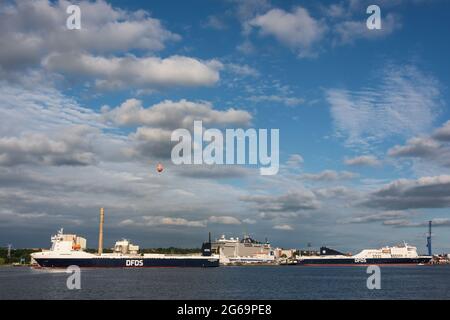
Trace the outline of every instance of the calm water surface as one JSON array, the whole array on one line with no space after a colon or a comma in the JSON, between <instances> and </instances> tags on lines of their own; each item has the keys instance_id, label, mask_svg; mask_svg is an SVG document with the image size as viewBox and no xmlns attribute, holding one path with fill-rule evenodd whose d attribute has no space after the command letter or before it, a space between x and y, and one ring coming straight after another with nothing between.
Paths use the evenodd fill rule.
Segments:
<instances>
[{"instance_id":1,"label":"calm water surface","mask_svg":"<svg viewBox=\"0 0 450 320\"><path fill-rule=\"evenodd\" d=\"M366 286L368 275L365 267L320 267L276 266L270 267L256 266L254 267L225 267L205 269L195 268L95 269L82 269L81 280L81 290L68 290L66 286L67 274L62 271L35 270L27 267L0 267L0 299L220 299L392 299L450 299L450 266L427 266L381 267L381 290L368 290Z\"/></svg>"}]
</instances>

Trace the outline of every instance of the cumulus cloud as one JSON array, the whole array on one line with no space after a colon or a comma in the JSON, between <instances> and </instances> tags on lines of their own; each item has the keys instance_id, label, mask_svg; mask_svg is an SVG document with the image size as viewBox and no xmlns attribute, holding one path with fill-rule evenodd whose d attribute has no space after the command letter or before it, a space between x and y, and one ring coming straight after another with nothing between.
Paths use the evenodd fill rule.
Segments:
<instances>
[{"instance_id":1,"label":"cumulus cloud","mask_svg":"<svg viewBox=\"0 0 450 320\"><path fill-rule=\"evenodd\" d=\"M86 126L74 126L63 131L58 138L53 138L41 133L26 133L19 137L0 137L0 166L14 166L29 163L48 165L67 165L82 166L96 163L96 158L89 141L98 131Z\"/></svg>"},{"instance_id":2,"label":"cumulus cloud","mask_svg":"<svg viewBox=\"0 0 450 320\"><path fill-rule=\"evenodd\" d=\"M103 115L105 119L122 126L129 125L144 125L148 126L173 129L180 128L192 128L194 120L202 120L204 125L214 125L223 126L227 125L244 126L249 125L252 117L247 111L230 108L230 109L223 111L213 109L212 103L206 102L192 102L184 99L177 101L166 100L148 108L144 108L141 101L134 99L129 99L116 108L113 109L103 108Z\"/></svg>"},{"instance_id":3,"label":"cumulus cloud","mask_svg":"<svg viewBox=\"0 0 450 320\"><path fill-rule=\"evenodd\" d=\"M176 101L166 100L146 108L142 106L142 101L135 99L128 99L119 106L112 109L106 106L102 108L102 117L103 121L115 126L139 126L134 133L129 134L129 138L132 143L124 152L128 157L145 157L170 158L172 148L174 144L171 140L172 131L179 128L187 128L191 131L195 120L202 120L204 126L220 126L247 127L251 122L252 117L249 112L232 108L221 110L214 109L212 104L206 101L194 102L183 99ZM181 170L176 171L181 175L193 177L193 171L196 177L205 178L209 176L224 177L235 177L239 174L245 174L241 168L224 168L217 169L190 168L191 173Z\"/></svg>"},{"instance_id":4,"label":"cumulus cloud","mask_svg":"<svg viewBox=\"0 0 450 320\"><path fill-rule=\"evenodd\" d=\"M380 222L387 223L393 221L398 221L399 219L408 218L417 213L410 211L393 210L388 211L380 212L375 213L355 216L350 218L345 221L345 223L363 223Z\"/></svg>"},{"instance_id":5,"label":"cumulus cloud","mask_svg":"<svg viewBox=\"0 0 450 320\"><path fill-rule=\"evenodd\" d=\"M450 120L446 122L442 125L442 126L435 130L434 134L431 136L435 139L441 141L446 141L446 142L450 141Z\"/></svg>"},{"instance_id":6,"label":"cumulus cloud","mask_svg":"<svg viewBox=\"0 0 450 320\"><path fill-rule=\"evenodd\" d=\"M397 145L388 150L388 155L397 158L409 158L418 159L446 167L450 167L450 149L449 140L447 139L448 123L447 121L444 125L436 129L431 135L415 137L410 139L403 145Z\"/></svg>"},{"instance_id":7,"label":"cumulus cloud","mask_svg":"<svg viewBox=\"0 0 450 320\"><path fill-rule=\"evenodd\" d=\"M428 131L439 113L441 106L441 96L438 81L431 76L425 74L414 66L402 66L400 67L386 67L377 79L377 84L357 90L331 89L326 90L326 98L331 107L331 113L338 136L346 138L346 142L349 146L366 148L391 136L410 136Z\"/></svg>"},{"instance_id":8,"label":"cumulus cloud","mask_svg":"<svg viewBox=\"0 0 450 320\"><path fill-rule=\"evenodd\" d=\"M381 165L381 161L376 158L375 156L369 155L362 155L364 156L360 156L352 158L348 158L344 160L345 164L352 166L377 166Z\"/></svg>"},{"instance_id":9,"label":"cumulus cloud","mask_svg":"<svg viewBox=\"0 0 450 320\"><path fill-rule=\"evenodd\" d=\"M300 179L318 181L333 181L340 180L353 179L359 176L355 173L347 171L342 171L340 172L332 170L325 170L316 174L310 173L301 174Z\"/></svg>"},{"instance_id":10,"label":"cumulus cloud","mask_svg":"<svg viewBox=\"0 0 450 320\"><path fill-rule=\"evenodd\" d=\"M132 158L138 158L142 157L148 159L155 157L158 158L166 159L170 158L171 153L172 145L170 138L171 138L172 131L159 128L139 127L135 132L129 135L130 140L134 143L124 150L126 155Z\"/></svg>"},{"instance_id":11,"label":"cumulus cloud","mask_svg":"<svg viewBox=\"0 0 450 320\"><path fill-rule=\"evenodd\" d=\"M344 186L335 186L333 187L321 188L313 190L314 194L315 194L319 197L328 198L345 197L356 196L356 192L353 190Z\"/></svg>"},{"instance_id":12,"label":"cumulus cloud","mask_svg":"<svg viewBox=\"0 0 450 320\"><path fill-rule=\"evenodd\" d=\"M230 225L237 225L241 223L237 218L229 216L212 216L207 219L199 220L190 220L183 218L175 217L153 216L143 216L141 221L136 221L132 219L126 219L119 222L119 226L169 226L192 227L206 227L208 223Z\"/></svg>"},{"instance_id":13,"label":"cumulus cloud","mask_svg":"<svg viewBox=\"0 0 450 320\"><path fill-rule=\"evenodd\" d=\"M444 208L450 206L450 176L446 175L441 175L437 176L423 177L416 180L400 179L392 182L379 189L374 192L370 193L367 200L363 201L363 205L370 207L387 209L388 210L399 210L421 208Z\"/></svg>"},{"instance_id":14,"label":"cumulus cloud","mask_svg":"<svg viewBox=\"0 0 450 320\"><path fill-rule=\"evenodd\" d=\"M280 224L282 225L277 225L273 226L273 229L279 230L290 231L295 229L291 226L287 224Z\"/></svg>"},{"instance_id":15,"label":"cumulus cloud","mask_svg":"<svg viewBox=\"0 0 450 320\"><path fill-rule=\"evenodd\" d=\"M76 4L81 7L82 17L82 29L73 31L65 28L67 16L66 9L71 3L63 0L55 2L44 0L36 1L16 1L2 7L0 11L0 60L1 68L10 69L37 64L47 55L53 52L69 52L74 51L81 52L85 51L99 53L125 52L132 49L141 49L156 51L164 48L166 42L179 40L180 36L165 29L160 20L150 17L146 11L136 11L132 12L114 8L104 1L81 1Z\"/></svg>"},{"instance_id":16,"label":"cumulus cloud","mask_svg":"<svg viewBox=\"0 0 450 320\"><path fill-rule=\"evenodd\" d=\"M237 225L241 224L241 220L240 222L237 218L230 216L212 216L208 218L208 222L211 223L219 224L232 225Z\"/></svg>"},{"instance_id":17,"label":"cumulus cloud","mask_svg":"<svg viewBox=\"0 0 450 320\"><path fill-rule=\"evenodd\" d=\"M80 30L67 30L66 25L67 14L65 9L72 4L64 0L53 2L45 0L36 1L14 1L0 9L0 74L4 77L17 81L26 82L20 75L24 72L37 72L48 81L56 81L54 77L62 75L70 81L76 80L88 87L94 87L98 90L121 90L131 88L144 92L150 92L170 87L210 86L218 82L222 65L219 61L213 59L204 61L190 57L176 55L163 58L155 56L156 52L165 48L166 44L181 39L179 35L171 32L164 27L160 20L153 18L145 10L129 11L115 8L102 0L77 2L82 11L82 24Z\"/></svg>"},{"instance_id":18,"label":"cumulus cloud","mask_svg":"<svg viewBox=\"0 0 450 320\"><path fill-rule=\"evenodd\" d=\"M313 192L306 189L300 190L290 191L285 194L277 196L267 195L250 195L242 196L239 200L246 202L253 203L258 211L261 213L275 213L274 215L270 214L263 216L270 217L283 216L283 213L296 213L300 211L317 209L320 207L320 203Z\"/></svg>"},{"instance_id":19,"label":"cumulus cloud","mask_svg":"<svg viewBox=\"0 0 450 320\"><path fill-rule=\"evenodd\" d=\"M145 220L146 224L151 226L160 225L178 226L197 227L205 227L206 225L204 221L190 221L186 219L182 218L163 217L161 216L144 216L143 219Z\"/></svg>"},{"instance_id":20,"label":"cumulus cloud","mask_svg":"<svg viewBox=\"0 0 450 320\"><path fill-rule=\"evenodd\" d=\"M439 152L440 144L432 139L426 138L421 138L417 137L408 140L406 145L403 146L399 145L395 146L388 151L388 156L399 157L427 157L435 155Z\"/></svg>"},{"instance_id":21,"label":"cumulus cloud","mask_svg":"<svg viewBox=\"0 0 450 320\"><path fill-rule=\"evenodd\" d=\"M287 12L281 9L272 9L267 12L252 19L249 23L251 26L259 28L262 35L268 35L273 36L280 42L297 51L298 55L301 57L309 56L313 54L313 47L323 36L326 29L325 25L320 21L313 18L305 8L297 7L291 12Z\"/></svg>"},{"instance_id":22,"label":"cumulus cloud","mask_svg":"<svg viewBox=\"0 0 450 320\"><path fill-rule=\"evenodd\" d=\"M243 178L251 174L251 170L240 166L234 165L193 165L189 166L180 166L175 169L178 175L191 178L198 179L222 179Z\"/></svg>"},{"instance_id":23,"label":"cumulus cloud","mask_svg":"<svg viewBox=\"0 0 450 320\"><path fill-rule=\"evenodd\" d=\"M401 28L400 18L396 15L390 13L382 18L382 28L378 30L377 29L369 30L366 25L366 21L364 19L354 20L346 20L336 23L332 29L335 35L333 40L335 44L342 44L351 43L359 39L368 39L381 38L387 36L397 30Z\"/></svg>"},{"instance_id":24,"label":"cumulus cloud","mask_svg":"<svg viewBox=\"0 0 450 320\"><path fill-rule=\"evenodd\" d=\"M96 86L103 89L120 89L130 85L145 89L160 88L171 86L203 86L212 85L219 80L219 70L223 65L216 60L212 60L204 62L193 58L181 56L173 56L163 59L156 57L136 57L131 55L123 57L112 57L110 58L85 54L52 54L43 61L43 65L48 69L56 72L90 78L94 78Z\"/></svg>"},{"instance_id":25,"label":"cumulus cloud","mask_svg":"<svg viewBox=\"0 0 450 320\"><path fill-rule=\"evenodd\" d=\"M297 167L301 166L304 162L304 161L303 157L299 154L291 154L286 162L286 164L290 167Z\"/></svg>"}]
</instances>

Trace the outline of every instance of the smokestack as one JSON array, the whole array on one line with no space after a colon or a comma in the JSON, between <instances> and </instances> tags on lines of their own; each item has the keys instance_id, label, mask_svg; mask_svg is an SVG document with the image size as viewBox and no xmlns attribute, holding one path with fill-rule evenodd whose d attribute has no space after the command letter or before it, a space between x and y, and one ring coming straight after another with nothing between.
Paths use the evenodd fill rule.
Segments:
<instances>
[{"instance_id":1,"label":"smokestack","mask_svg":"<svg viewBox=\"0 0 450 320\"><path fill-rule=\"evenodd\" d=\"M100 214L99 231L99 236L98 249L98 253L99 255L102 254L103 248L103 233L104 215L104 208L100 208Z\"/></svg>"},{"instance_id":2,"label":"smokestack","mask_svg":"<svg viewBox=\"0 0 450 320\"><path fill-rule=\"evenodd\" d=\"M211 243L211 232L209 232L208 235L208 239L209 241L207 242Z\"/></svg>"},{"instance_id":3,"label":"smokestack","mask_svg":"<svg viewBox=\"0 0 450 320\"><path fill-rule=\"evenodd\" d=\"M432 239L431 241L432 235L432 222L430 219L429 224L429 230L428 232L427 241L428 255L431 256L432 254Z\"/></svg>"}]
</instances>

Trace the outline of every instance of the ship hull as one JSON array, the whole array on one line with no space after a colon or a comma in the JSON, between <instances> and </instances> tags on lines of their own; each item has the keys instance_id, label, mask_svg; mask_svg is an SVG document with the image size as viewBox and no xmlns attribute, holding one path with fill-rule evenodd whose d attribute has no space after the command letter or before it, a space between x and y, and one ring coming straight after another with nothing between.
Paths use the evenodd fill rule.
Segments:
<instances>
[{"instance_id":1,"label":"ship hull","mask_svg":"<svg viewBox=\"0 0 450 320\"><path fill-rule=\"evenodd\" d=\"M205 258L200 257L198 258L185 258L187 259L179 258L140 258L36 258L35 260L39 267L48 268L66 268L74 265L83 268L138 268L161 267L219 267L219 259Z\"/></svg>"},{"instance_id":2,"label":"ship hull","mask_svg":"<svg viewBox=\"0 0 450 320\"><path fill-rule=\"evenodd\" d=\"M431 257L419 257L415 258L318 258L316 259L312 258L300 260L298 261L297 265L306 266L356 266L379 265L411 265L426 264L430 263Z\"/></svg>"}]
</instances>

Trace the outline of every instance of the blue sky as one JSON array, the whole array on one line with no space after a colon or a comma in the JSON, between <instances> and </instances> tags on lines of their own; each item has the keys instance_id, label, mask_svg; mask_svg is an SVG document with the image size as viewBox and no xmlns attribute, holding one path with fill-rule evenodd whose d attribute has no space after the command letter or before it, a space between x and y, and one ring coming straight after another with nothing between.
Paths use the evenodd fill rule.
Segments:
<instances>
[{"instance_id":1,"label":"blue sky","mask_svg":"<svg viewBox=\"0 0 450 320\"><path fill-rule=\"evenodd\" d=\"M3 204L0 213L0 242L23 246L45 246L51 233L58 227L87 236L91 246L95 246L99 206L107 207L107 245L123 235L145 246L196 246L209 232L237 236L247 232L260 239L269 238L275 246L298 247L328 245L347 251L408 241L424 252L426 221L435 220L435 250L450 251L448 208L450 204L450 156L449 71L450 45L446 38L449 4L444 1L380 1L382 30L366 29L366 8L371 3L362 0L320 1L210 1L89 1L74 2L81 7L81 30L65 29L67 1L7 1L0 9L0 197ZM203 120L208 127L229 128L280 128L280 172L275 176L263 177L251 166L172 166L170 159L170 132L179 127L192 128L192 119ZM166 168L163 174L157 174L154 169L160 161Z\"/></svg>"}]
</instances>

